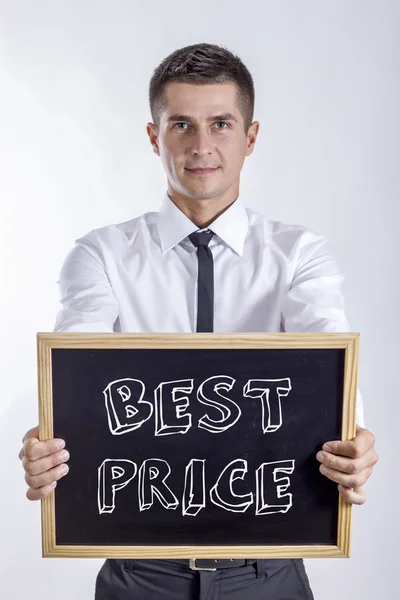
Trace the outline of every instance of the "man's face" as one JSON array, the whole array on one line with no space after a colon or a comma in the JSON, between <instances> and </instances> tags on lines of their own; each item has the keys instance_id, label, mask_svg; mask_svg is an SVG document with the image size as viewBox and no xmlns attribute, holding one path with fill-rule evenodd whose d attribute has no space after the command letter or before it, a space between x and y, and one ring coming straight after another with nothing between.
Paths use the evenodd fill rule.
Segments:
<instances>
[{"instance_id":1,"label":"man's face","mask_svg":"<svg viewBox=\"0 0 400 600\"><path fill-rule=\"evenodd\" d=\"M148 133L155 152L160 155L168 180L169 193L197 200L229 196L234 200L238 194L240 173L245 159L253 150L259 124L255 121L245 134L243 116L235 104L237 89L233 83L198 85L174 82L166 86L167 107L161 117L159 131L156 131L154 124L148 123ZM203 173L191 171L196 168L213 168L213 172Z\"/></svg>"}]
</instances>

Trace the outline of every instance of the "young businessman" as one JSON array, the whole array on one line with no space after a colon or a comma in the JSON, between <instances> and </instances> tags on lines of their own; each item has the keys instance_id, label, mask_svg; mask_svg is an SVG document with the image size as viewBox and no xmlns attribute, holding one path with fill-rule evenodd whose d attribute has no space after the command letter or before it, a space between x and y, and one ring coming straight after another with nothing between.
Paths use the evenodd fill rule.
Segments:
<instances>
[{"instance_id":1,"label":"young businessman","mask_svg":"<svg viewBox=\"0 0 400 600\"><path fill-rule=\"evenodd\" d=\"M350 330L345 314L341 285L343 277L324 237L306 228L273 221L247 208L239 191L240 174L245 157L253 153L260 122L253 121L254 89L251 74L239 58L221 46L203 43L177 50L163 60L151 77L149 99L153 122L146 125L153 151L160 157L167 176L167 189L159 212L149 212L127 222L94 230L78 240L63 264L59 280L62 308L56 319L55 331L96 332L277 332L282 331L345 332ZM302 560L222 560L212 565L216 570L204 570L211 565L200 559L192 569L188 560L108 560L97 575L95 596L97 600L159 599L182 600L197 598L293 600L314 598ZM347 442L329 441L317 456L322 474L337 483L341 495L352 504L365 503L364 487L377 461L373 434L364 428L362 397L357 393L357 433L354 440ZM47 496L68 472L67 440L39 441L36 427L25 434L20 454L28 486L27 497L35 501Z\"/></svg>"}]
</instances>

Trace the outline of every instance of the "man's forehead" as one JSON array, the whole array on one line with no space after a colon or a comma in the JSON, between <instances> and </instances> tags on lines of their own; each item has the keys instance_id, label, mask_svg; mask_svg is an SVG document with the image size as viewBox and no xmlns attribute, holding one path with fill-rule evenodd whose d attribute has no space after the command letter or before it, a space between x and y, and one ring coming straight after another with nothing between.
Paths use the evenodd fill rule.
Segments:
<instances>
[{"instance_id":1,"label":"man's forehead","mask_svg":"<svg viewBox=\"0 0 400 600\"><path fill-rule=\"evenodd\" d=\"M218 84L196 85L184 83L174 83L169 84L166 88L167 105L164 117L168 119L174 115L182 115L191 116L194 118L205 118L217 115L227 114L232 117L237 119L240 117L240 113L235 103L236 97L236 87L232 84Z\"/></svg>"}]
</instances>

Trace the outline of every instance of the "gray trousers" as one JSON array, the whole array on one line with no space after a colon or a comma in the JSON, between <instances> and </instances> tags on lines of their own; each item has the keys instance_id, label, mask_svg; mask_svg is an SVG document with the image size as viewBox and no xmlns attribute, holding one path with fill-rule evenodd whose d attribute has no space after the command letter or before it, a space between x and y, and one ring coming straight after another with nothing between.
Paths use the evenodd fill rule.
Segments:
<instances>
[{"instance_id":1,"label":"gray trousers","mask_svg":"<svg viewBox=\"0 0 400 600\"><path fill-rule=\"evenodd\" d=\"M95 600L262 600L315 600L308 579L302 559L260 559L255 563L237 567L219 569L215 571L195 571L180 562L168 559L107 559L97 575L95 587Z\"/></svg>"}]
</instances>

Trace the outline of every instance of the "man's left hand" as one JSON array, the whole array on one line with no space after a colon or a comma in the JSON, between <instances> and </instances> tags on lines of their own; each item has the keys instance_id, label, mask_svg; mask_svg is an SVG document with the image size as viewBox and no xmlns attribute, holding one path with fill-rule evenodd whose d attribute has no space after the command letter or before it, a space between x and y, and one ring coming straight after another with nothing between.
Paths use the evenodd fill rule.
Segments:
<instances>
[{"instance_id":1,"label":"man's left hand","mask_svg":"<svg viewBox=\"0 0 400 600\"><path fill-rule=\"evenodd\" d=\"M369 478L373 470L373 466L378 462L378 456L374 450L375 439L374 435L368 430L357 425L356 432L356 437L350 441L331 441L324 444L322 450L317 455L317 460L321 462L320 470L326 477L339 484L338 487L340 493L344 499L353 504L364 504L366 500L366 496L363 486Z\"/></svg>"}]
</instances>

